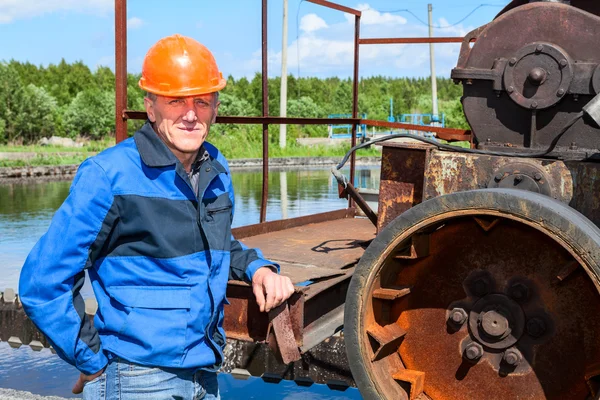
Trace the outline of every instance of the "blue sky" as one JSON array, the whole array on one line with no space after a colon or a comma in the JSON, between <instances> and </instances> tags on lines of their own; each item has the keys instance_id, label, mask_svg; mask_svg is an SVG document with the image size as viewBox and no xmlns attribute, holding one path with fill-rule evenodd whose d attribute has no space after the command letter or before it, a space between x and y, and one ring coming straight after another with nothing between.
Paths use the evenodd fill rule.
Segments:
<instances>
[{"instance_id":1,"label":"blue sky","mask_svg":"<svg viewBox=\"0 0 600 400\"><path fill-rule=\"evenodd\" d=\"M128 0L128 71L136 73L140 72L143 58L149 47L161 37L176 33L194 37L212 50L224 75L252 77L260 69L261 27L261 0L224 0L218 1L196 0ZM81 60L93 70L100 64L114 68L114 0L0 0L0 60L12 59L46 65L59 62L63 58L68 62ZM338 0L339 4L363 10L361 37L427 36L428 28L415 17L427 22L427 3L432 2L434 24L443 28L433 30L436 36L461 36L473 29L488 22L507 4L508 0L429 0L370 0L360 1ZM301 76L351 76L354 21L349 15L300 0L289 0L288 73ZM360 50L361 76L383 75L390 76L429 76L429 54L427 45L361 45ZM283 0L270 0L268 9L269 49L269 77L281 74L282 28ZM460 44L436 45L437 76L448 76L456 62ZM409 9L416 17L407 12L385 12ZM454 25L474 10L472 14L458 25Z\"/></svg>"}]
</instances>

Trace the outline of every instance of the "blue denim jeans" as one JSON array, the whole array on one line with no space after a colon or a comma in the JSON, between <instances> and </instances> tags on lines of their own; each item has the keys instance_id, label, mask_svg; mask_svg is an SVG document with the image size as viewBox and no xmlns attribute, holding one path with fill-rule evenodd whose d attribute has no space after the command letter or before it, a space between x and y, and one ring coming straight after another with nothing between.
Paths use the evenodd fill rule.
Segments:
<instances>
[{"instance_id":1,"label":"blue denim jeans","mask_svg":"<svg viewBox=\"0 0 600 400\"><path fill-rule=\"evenodd\" d=\"M116 357L110 361L104 373L92 381L85 384L83 392L83 400L150 400L174 399L185 400L220 400L218 387L217 374L213 372L175 369L167 369L147 367L132 363Z\"/></svg>"}]
</instances>

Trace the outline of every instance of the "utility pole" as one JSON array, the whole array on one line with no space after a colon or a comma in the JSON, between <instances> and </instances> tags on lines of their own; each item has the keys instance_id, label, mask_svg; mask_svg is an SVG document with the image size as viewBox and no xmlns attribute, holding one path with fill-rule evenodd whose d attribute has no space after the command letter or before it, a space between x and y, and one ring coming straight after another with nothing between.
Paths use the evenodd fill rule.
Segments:
<instances>
[{"instance_id":1,"label":"utility pole","mask_svg":"<svg viewBox=\"0 0 600 400\"><path fill-rule=\"evenodd\" d=\"M280 117L287 117L287 49L288 35L287 31L288 25L288 0L283 0L283 18L282 41L282 61L280 93ZM280 127L279 143L281 149L286 147L286 141L287 125L283 124Z\"/></svg>"},{"instance_id":2,"label":"utility pole","mask_svg":"<svg viewBox=\"0 0 600 400\"><path fill-rule=\"evenodd\" d=\"M438 106L437 99L437 84L435 71L434 48L434 43L429 43L430 51L430 64L431 76L432 98L432 122L437 123L439 120ZM429 33L429 37L432 38L433 36L432 11L432 4L428 4L428 11Z\"/></svg>"}]
</instances>

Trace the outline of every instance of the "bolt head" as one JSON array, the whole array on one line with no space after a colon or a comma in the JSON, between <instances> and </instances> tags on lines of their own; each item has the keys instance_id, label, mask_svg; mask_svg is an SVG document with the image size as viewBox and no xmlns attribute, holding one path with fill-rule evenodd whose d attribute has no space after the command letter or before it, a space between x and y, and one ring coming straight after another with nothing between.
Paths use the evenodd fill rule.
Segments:
<instances>
[{"instance_id":1,"label":"bolt head","mask_svg":"<svg viewBox=\"0 0 600 400\"><path fill-rule=\"evenodd\" d=\"M511 349L506 350L503 356L503 360L509 365L517 367L522 361L523 357L521 353L518 349L514 348L509 348Z\"/></svg>"},{"instance_id":2,"label":"bolt head","mask_svg":"<svg viewBox=\"0 0 600 400\"><path fill-rule=\"evenodd\" d=\"M517 184L523 181L523 176L519 174L517 175L516 175L514 179L516 184Z\"/></svg>"},{"instance_id":3,"label":"bolt head","mask_svg":"<svg viewBox=\"0 0 600 400\"><path fill-rule=\"evenodd\" d=\"M511 58L509 61L509 65L512 66L513 66L517 63L517 59L515 58Z\"/></svg>"},{"instance_id":4,"label":"bolt head","mask_svg":"<svg viewBox=\"0 0 600 400\"><path fill-rule=\"evenodd\" d=\"M509 296L515 300L518 301L524 301L528 298L529 294L529 290L527 286L522 283L516 283L509 288ZM536 180L540 180L538 179L536 178ZM540 178L541 180L541 175Z\"/></svg>"},{"instance_id":5,"label":"bolt head","mask_svg":"<svg viewBox=\"0 0 600 400\"><path fill-rule=\"evenodd\" d=\"M538 53L543 51L544 48L543 45L539 44L536 47L536 52L538 52Z\"/></svg>"},{"instance_id":6,"label":"bolt head","mask_svg":"<svg viewBox=\"0 0 600 400\"><path fill-rule=\"evenodd\" d=\"M546 331L546 324L542 318L534 317L527 321L526 328L528 335L533 336L531 337L537 338L541 337Z\"/></svg>"},{"instance_id":7,"label":"bolt head","mask_svg":"<svg viewBox=\"0 0 600 400\"><path fill-rule=\"evenodd\" d=\"M565 59L561 59L559 63L559 65L563 68L567 66L568 64L567 60Z\"/></svg>"},{"instance_id":8,"label":"bolt head","mask_svg":"<svg viewBox=\"0 0 600 400\"><path fill-rule=\"evenodd\" d=\"M565 90L561 88L561 90L560 88L557 92L557 96L563 96L565 94Z\"/></svg>"},{"instance_id":9,"label":"bolt head","mask_svg":"<svg viewBox=\"0 0 600 400\"><path fill-rule=\"evenodd\" d=\"M488 285L487 281L481 278L477 278L473 283L472 286L472 290L473 292L476 296L481 297L487 294L488 292Z\"/></svg>"},{"instance_id":10,"label":"bolt head","mask_svg":"<svg viewBox=\"0 0 600 400\"><path fill-rule=\"evenodd\" d=\"M531 108L535 109L539 106L538 105L537 101L533 101L531 104Z\"/></svg>"},{"instance_id":11,"label":"bolt head","mask_svg":"<svg viewBox=\"0 0 600 400\"><path fill-rule=\"evenodd\" d=\"M543 177L541 173L537 172L539 173L535 173L534 178L537 182L538 181L542 180Z\"/></svg>"},{"instance_id":12,"label":"bolt head","mask_svg":"<svg viewBox=\"0 0 600 400\"><path fill-rule=\"evenodd\" d=\"M514 92L514 88L513 86L509 86L507 89L507 91L509 94Z\"/></svg>"},{"instance_id":13,"label":"bolt head","mask_svg":"<svg viewBox=\"0 0 600 400\"><path fill-rule=\"evenodd\" d=\"M460 325L464 324L467 320L468 319L468 315L466 311L464 309L460 308L455 308L451 310L450 315L450 321L456 324Z\"/></svg>"},{"instance_id":14,"label":"bolt head","mask_svg":"<svg viewBox=\"0 0 600 400\"><path fill-rule=\"evenodd\" d=\"M470 361L476 361L480 359L483 355L484 353L483 348L480 344L472 342L465 349L463 354L466 359Z\"/></svg>"}]
</instances>

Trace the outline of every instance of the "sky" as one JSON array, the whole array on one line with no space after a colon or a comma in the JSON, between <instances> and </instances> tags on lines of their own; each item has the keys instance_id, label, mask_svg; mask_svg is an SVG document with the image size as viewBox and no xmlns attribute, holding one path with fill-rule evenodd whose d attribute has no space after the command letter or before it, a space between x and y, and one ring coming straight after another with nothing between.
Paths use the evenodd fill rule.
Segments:
<instances>
[{"instance_id":1,"label":"sky","mask_svg":"<svg viewBox=\"0 0 600 400\"><path fill-rule=\"evenodd\" d=\"M161 37L177 33L195 38L212 51L224 76L232 75L236 79L246 76L250 78L261 69L261 0L161 0L129 0L127 6L127 22L128 72L139 73L146 51ZM57 64L63 58L68 62L82 61L94 70L101 65L114 69L114 0L0 0L0 60L28 61L37 65ZM434 36L463 36L468 32L489 22L510 1L506 0L404 0L337 0L339 4L363 11L360 32L362 38L393 37L419 37L428 35L427 4L431 2L433 7ZM354 16L301 0L288 0L288 73L299 77L351 77L353 72ZM360 45L360 76L422 77L430 75L428 45ZM281 76L283 0L270 0L268 7L268 75ZM437 44L435 48L436 75L448 77L457 60L460 44Z\"/></svg>"}]
</instances>

